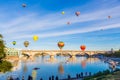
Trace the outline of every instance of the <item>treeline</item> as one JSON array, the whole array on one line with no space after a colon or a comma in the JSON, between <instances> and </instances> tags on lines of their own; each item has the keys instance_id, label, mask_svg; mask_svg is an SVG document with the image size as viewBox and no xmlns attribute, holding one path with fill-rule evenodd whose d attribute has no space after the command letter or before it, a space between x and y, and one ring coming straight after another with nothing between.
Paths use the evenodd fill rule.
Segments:
<instances>
[{"instance_id":1,"label":"treeline","mask_svg":"<svg viewBox=\"0 0 120 80\"><path fill-rule=\"evenodd\" d=\"M3 39L3 37L0 33L0 72L6 72L11 70L12 66L12 64L10 62L3 60L6 56L5 49L6 45L5 47L5 43Z\"/></svg>"},{"instance_id":2,"label":"treeline","mask_svg":"<svg viewBox=\"0 0 120 80\"><path fill-rule=\"evenodd\" d=\"M104 56L109 57L120 57L120 49L119 51L115 51L115 53L109 54L105 53L107 54L104 54Z\"/></svg>"}]
</instances>

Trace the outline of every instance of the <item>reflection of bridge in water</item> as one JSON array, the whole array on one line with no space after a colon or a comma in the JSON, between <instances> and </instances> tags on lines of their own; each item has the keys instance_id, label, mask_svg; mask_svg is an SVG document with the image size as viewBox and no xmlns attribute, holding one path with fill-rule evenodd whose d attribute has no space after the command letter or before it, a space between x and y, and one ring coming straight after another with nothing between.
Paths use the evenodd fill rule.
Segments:
<instances>
[{"instance_id":1,"label":"reflection of bridge in water","mask_svg":"<svg viewBox=\"0 0 120 80\"><path fill-rule=\"evenodd\" d=\"M97 54L104 54L107 52L105 51L87 51L73 50L61 50L63 51L57 50L22 50L22 54L23 53L30 55L32 57L34 57L36 55L50 55L50 57L53 57L58 54L65 55L69 55L73 57L73 56L78 55L87 55L91 56Z\"/></svg>"}]
</instances>

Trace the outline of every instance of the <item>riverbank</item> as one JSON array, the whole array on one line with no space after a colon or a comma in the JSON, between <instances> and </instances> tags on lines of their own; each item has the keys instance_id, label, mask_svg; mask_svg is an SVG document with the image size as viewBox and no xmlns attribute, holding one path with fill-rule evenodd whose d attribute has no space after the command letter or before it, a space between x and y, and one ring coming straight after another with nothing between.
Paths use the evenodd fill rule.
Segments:
<instances>
[{"instance_id":1,"label":"riverbank","mask_svg":"<svg viewBox=\"0 0 120 80\"><path fill-rule=\"evenodd\" d=\"M102 72L99 72L90 77L85 78L84 80L120 80L120 69L115 70L117 71L111 72L107 70Z\"/></svg>"}]
</instances>

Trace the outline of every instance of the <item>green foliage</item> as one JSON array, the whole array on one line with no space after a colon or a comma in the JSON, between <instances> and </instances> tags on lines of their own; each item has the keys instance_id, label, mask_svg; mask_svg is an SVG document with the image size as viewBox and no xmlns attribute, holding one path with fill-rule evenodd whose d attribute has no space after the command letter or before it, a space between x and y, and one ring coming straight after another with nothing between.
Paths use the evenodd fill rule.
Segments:
<instances>
[{"instance_id":1,"label":"green foliage","mask_svg":"<svg viewBox=\"0 0 120 80\"><path fill-rule=\"evenodd\" d=\"M106 75L112 73L108 70L106 70L102 72L100 71L98 72L92 76L86 78L83 80L100 80L105 77L102 75Z\"/></svg>"},{"instance_id":2,"label":"green foliage","mask_svg":"<svg viewBox=\"0 0 120 80\"><path fill-rule=\"evenodd\" d=\"M116 51L115 53L109 54L105 53L107 54L104 54L104 56L109 57L120 57L120 50Z\"/></svg>"},{"instance_id":3,"label":"green foliage","mask_svg":"<svg viewBox=\"0 0 120 80\"><path fill-rule=\"evenodd\" d=\"M4 72L4 73L8 71L11 71L12 65L10 62L6 61L1 61L0 64L0 72Z\"/></svg>"},{"instance_id":4,"label":"green foliage","mask_svg":"<svg viewBox=\"0 0 120 80\"><path fill-rule=\"evenodd\" d=\"M0 61L5 57L5 53L4 48L5 50L5 44L3 38L3 37L0 33Z\"/></svg>"}]
</instances>

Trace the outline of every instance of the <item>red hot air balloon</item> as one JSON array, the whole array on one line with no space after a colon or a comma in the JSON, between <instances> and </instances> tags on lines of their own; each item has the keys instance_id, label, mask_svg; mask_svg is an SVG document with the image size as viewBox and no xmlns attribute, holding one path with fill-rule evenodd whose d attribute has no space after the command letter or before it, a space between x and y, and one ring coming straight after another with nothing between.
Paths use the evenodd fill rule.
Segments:
<instances>
[{"instance_id":1,"label":"red hot air balloon","mask_svg":"<svg viewBox=\"0 0 120 80\"><path fill-rule=\"evenodd\" d=\"M74 15L79 16L80 14L80 12L78 11L74 13L76 14Z\"/></svg>"},{"instance_id":2,"label":"red hot air balloon","mask_svg":"<svg viewBox=\"0 0 120 80\"><path fill-rule=\"evenodd\" d=\"M86 46L85 45L81 45L80 47L83 52L86 48Z\"/></svg>"}]
</instances>

